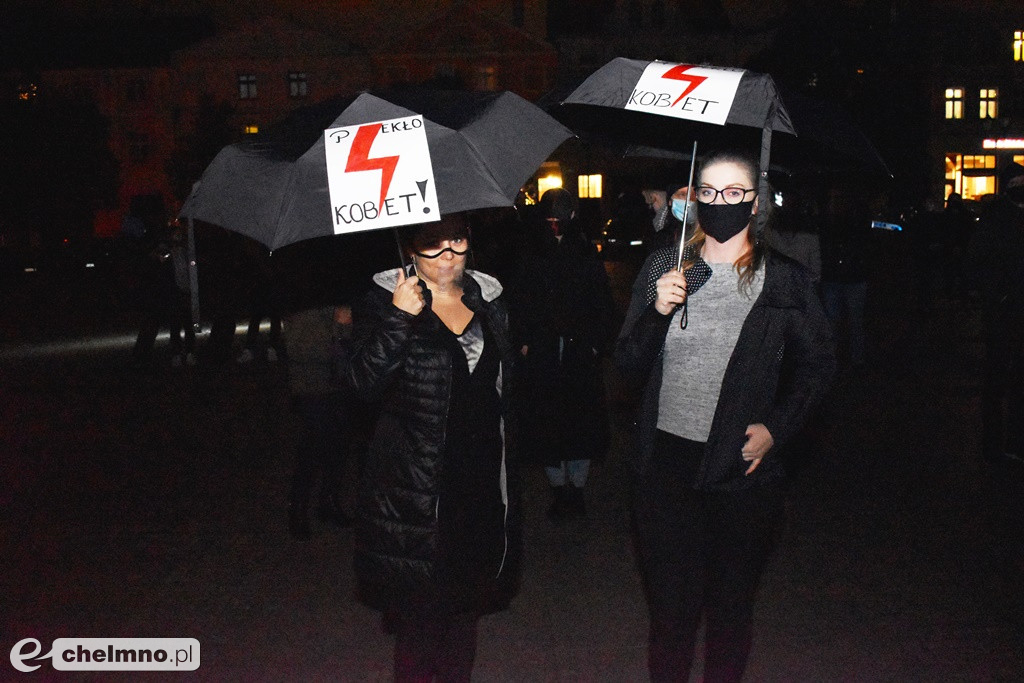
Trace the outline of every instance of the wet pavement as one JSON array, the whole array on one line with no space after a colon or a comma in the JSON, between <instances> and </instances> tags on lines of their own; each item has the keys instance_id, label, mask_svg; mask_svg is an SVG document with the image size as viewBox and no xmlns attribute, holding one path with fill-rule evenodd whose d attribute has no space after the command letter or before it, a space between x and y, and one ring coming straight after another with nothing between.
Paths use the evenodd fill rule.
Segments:
<instances>
[{"instance_id":1,"label":"wet pavement","mask_svg":"<svg viewBox=\"0 0 1024 683\"><path fill-rule=\"evenodd\" d=\"M283 365L262 363L214 369L207 365L142 374L128 370L126 340L29 355L52 330L123 331L125 325L78 314L73 325L34 323L28 344L7 313L0 357L0 680L135 680L140 679L389 681L392 638L382 631L379 614L353 600L352 532L316 524L308 542L287 536L286 503L296 419L289 409ZM880 258L868 304L869 367L858 373L845 368L803 440L801 464L787 496L787 524L765 576L755 618L755 643L746 679L752 681L1008 681L1024 679L1024 468L985 465L978 456L979 344L976 309L966 301L940 298L925 308L913 296L900 261ZM613 453L592 471L586 521L553 526L544 515L549 499L541 470L526 470L526 553L522 589L508 611L482 619L475 681L644 681L647 616L632 552L623 485L626 436L633 395L611 367L607 368L615 431ZM195 673L63 674L46 663L34 673L16 673L7 658L14 642L35 637L45 648L57 637L191 637L201 642L201 665ZM622 295L632 272L620 265L611 268Z\"/></svg>"}]
</instances>

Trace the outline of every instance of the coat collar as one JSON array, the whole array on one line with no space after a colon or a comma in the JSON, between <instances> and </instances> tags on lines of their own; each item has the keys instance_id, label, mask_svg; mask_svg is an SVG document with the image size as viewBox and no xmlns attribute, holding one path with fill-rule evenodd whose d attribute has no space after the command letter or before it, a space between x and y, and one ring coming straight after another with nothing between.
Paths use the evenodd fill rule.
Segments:
<instances>
[{"instance_id":1,"label":"coat collar","mask_svg":"<svg viewBox=\"0 0 1024 683\"><path fill-rule=\"evenodd\" d=\"M474 284L479 291L479 296L486 302L490 302L497 298L503 291L502 285L497 279L487 274L468 268L464 273L471 277L464 287L466 294L470 294ZM397 286L399 268L395 268L377 273L372 277L375 283L388 291L393 292Z\"/></svg>"}]
</instances>

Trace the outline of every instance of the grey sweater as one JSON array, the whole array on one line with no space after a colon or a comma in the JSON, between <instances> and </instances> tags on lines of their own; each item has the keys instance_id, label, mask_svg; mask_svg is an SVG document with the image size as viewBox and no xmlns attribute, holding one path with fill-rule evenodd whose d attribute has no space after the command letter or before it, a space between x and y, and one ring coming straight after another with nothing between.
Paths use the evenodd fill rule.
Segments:
<instances>
[{"instance_id":1,"label":"grey sweater","mask_svg":"<svg viewBox=\"0 0 1024 683\"><path fill-rule=\"evenodd\" d=\"M674 313L665 340L659 407L658 428L689 440L704 442L708 439L726 368L745 320L763 285L763 270L758 271L748 291L740 291L738 272L730 263L710 264L712 275L704 285L691 296L688 302L687 329L680 329L681 308Z\"/></svg>"}]
</instances>

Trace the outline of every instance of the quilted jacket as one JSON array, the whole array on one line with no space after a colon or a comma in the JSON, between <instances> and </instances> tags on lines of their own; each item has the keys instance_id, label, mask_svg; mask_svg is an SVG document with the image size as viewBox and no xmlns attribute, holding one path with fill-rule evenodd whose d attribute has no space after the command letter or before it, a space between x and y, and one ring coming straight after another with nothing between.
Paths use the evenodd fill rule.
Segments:
<instances>
[{"instance_id":1,"label":"quilted jacket","mask_svg":"<svg viewBox=\"0 0 1024 683\"><path fill-rule=\"evenodd\" d=\"M358 506L355 569L361 580L400 595L418 594L437 586L439 551L437 510L439 491L443 490L445 435L452 378L452 361L448 347L438 342L434 326L443 324L434 315L410 315L391 304L392 293L397 284L397 269L374 275L375 284L362 307L354 310L354 339L343 375L358 394L379 404L379 414L365 467ZM489 326L500 352L501 366L498 381L502 404L504 448L500 485L506 510L505 557L498 579L511 581L518 567L518 489L510 436L514 429L509 411L512 352L508 337L507 312L500 297L501 283L486 274L467 270L463 286L463 302ZM429 303L429 290L423 289Z\"/></svg>"}]
</instances>

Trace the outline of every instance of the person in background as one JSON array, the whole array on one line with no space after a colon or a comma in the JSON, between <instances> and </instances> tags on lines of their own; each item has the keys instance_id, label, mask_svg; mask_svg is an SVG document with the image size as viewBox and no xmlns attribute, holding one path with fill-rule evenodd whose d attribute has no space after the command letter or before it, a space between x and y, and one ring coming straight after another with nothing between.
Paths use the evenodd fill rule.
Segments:
<instances>
[{"instance_id":1,"label":"person in background","mask_svg":"<svg viewBox=\"0 0 1024 683\"><path fill-rule=\"evenodd\" d=\"M987 206L968 245L965 272L971 286L980 295L985 353L982 387L981 419L982 423L982 457L991 464L1024 462L1024 328L1024 166L1012 162L1000 172L999 196Z\"/></svg>"},{"instance_id":2,"label":"person in background","mask_svg":"<svg viewBox=\"0 0 1024 683\"><path fill-rule=\"evenodd\" d=\"M171 366L176 367L196 365L195 347L197 342L192 317L191 285L190 266L187 233L183 226L176 224L172 229L169 248L170 258L173 265L174 282L176 290L170 318L170 332Z\"/></svg>"},{"instance_id":3,"label":"person in background","mask_svg":"<svg viewBox=\"0 0 1024 683\"><path fill-rule=\"evenodd\" d=\"M248 287L248 325L243 349L235 361L240 364L248 364L255 360L260 350L260 328L264 319L268 319L270 327L265 346L265 357L268 362L277 362L282 352L281 329L281 294L273 255L265 246L253 240L245 240L244 247L245 267L249 278Z\"/></svg>"},{"instance_id":4,"label":"person in background","mask_svg":"<svg viewBox=\"0 0 1024 683\"><path fill-rule=\"evenodd\" d=\"M692 196L687 198L686 180L678 178L686 171L677 168L664 190L645 190L645 197L651 196L652 200L649 204L654 211L652 222L653 233L650 233L645 241L649 253L674 244L678 244L682 230L684 210L689 230L697 218ZM687 200L690 206L686 208Z\"/></svg>"},{"instance_id":5,"label":"person in background","mask_svg":"<svg viewBox=\"0 0 1024 683\"><path fill-rule=\"evenodd\" d=\"M316 514L320 521L339 527L350 527L353 519L345 510L342 502L345 468L351 449L352 418L350 406L353 400L351 393L337 375L336 368L343 364L352 333L351 306L335 304L327 291L317 299L287 314L283 320L282 330L287 350L286 365L293 407L300 419L290 497L288 523L290 534L297 539L308 539L311 534L309 510L317 477L320 481Z\"/></svg>"},{"instance_id":6,"label":"person in background","mask_svg":"<svg viewBox=\"0 0 1024 683\"><path fill-rule=\"evenodd\" d=\"M363 598L384 610L395 630L394 675L396 681L469 681L475 657L478 619L482 614L504 608L515 589L519 554L519 503L512 407L514 353L508 334L508 319L500 283L493 277L465 268L470 246L466 214L450 214L435 222L403 229L403 246L414 270L396 269L378 273L363 306L354 309L355 334L346 367L346 379L363 399L379 403L379 413L362 476L357 508L355 567Z\"/></svg>"},{"instance_id":7,"label":"person in background","mask_svg":"<svg viewBox=\"0 0 1024 683\"><path fill-rule=\"evenodd\" d=\"M868 252L871 235L871 212L866 206L864 194L853 190L836 188L831 191L821 236L821 288L826 314L833 327L833 333L840 347L845 349L850 368L856 372L863 371L867 365L866 334L864 319L868 287Z\"/></svg>"},{"instance_id":8,"label":"person in background","mask_svg":"<svg viewBox=\"0 0 1024 683\"><path fill-rule=\"evenodd\" d=\"M829 328L809 273L798 262L766 249L751 227L760 208L757 199L758 164L749 155L732 152L710 153L702 163L696 180L697 226L685 249L683 269L677 269L678 248L665 248L650 255L638 276L616 348L616 360L623 371L647 377L638 421L633 512L650 615L649 670L652 681L686 681L690 676L698 627L706 619L704 680L740 681L752 643L752 618L757 586L783 519L783 450L827 390L835 366Z\"/></svg>"},{"instance_id":9,"label":"person in background","mask_svg":"<svg viewBox=\"0 0 1024 683\"><path fill-rule=\"evenodd\" d=\"M156 339L161 327L170 327L177 312L178 295L171 256L170 232L167 226L154 221L146 230L141 238L133 238L131 257L134 263L135 285L135 295L141 320L135 342L132 349L132 367L136 370L152 370L154 366L154 349Z\"/></svg>"},{"instance_id":10,"label":"person in background","mask_svg":"<svg viewBox=\"0 0 1024 683\"><path fill-rule=\"evenodd\" d=\"M521 355L519 381L531 400L522 408L523 460L543 465L554 495L548 513L553 522L587 516L584 493L592 461L604 459L610 440L609 418L606 407L602 360L611 350L614 339L615 309L607 274L592 244L586 239L577 221L575 198L564 188L553 188L541 197L533 247L524 254L510 289L513 343Z\"/></svg>"}]
</instances>

